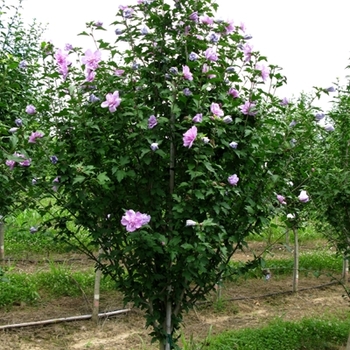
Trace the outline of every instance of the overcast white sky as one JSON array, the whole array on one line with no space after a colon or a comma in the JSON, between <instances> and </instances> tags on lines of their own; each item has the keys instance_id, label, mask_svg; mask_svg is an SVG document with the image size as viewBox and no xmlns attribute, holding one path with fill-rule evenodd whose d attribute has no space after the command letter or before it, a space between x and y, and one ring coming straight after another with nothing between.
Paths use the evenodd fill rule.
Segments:
<instances>
[{"instance_id":1,"label":"overcast white sky","mask_svg":"<svg viewBox=\"0 0 350 350\"><path fill-rule=\"evenodd\" d=\"M345 67L349 64L350 52L350 22L348 18L350 11L350 0L295 0L291 1L273 0L217 0L219 7L219 16L232 19L238 24L242 21L246 24L247 32L253 35L251 42L255 48L268 58L268 63L280 65L288 80L288 86L281 92L288 97L294 95L298 96L301 91L310 92L313 86L328 87L339 78L344 79L346 74ZM81 46L85 46L76 34L83 30L87 21L101 20L105 25L112 22L120 4L126 5L136 3L136 0L127 0L123 2L116 0L23 0L24 9L23 14L25 20L29 21L34 18L41 22L49 24L45 39L52 39L56 47L63 47L66 42Z\"/></svg>"}]
</instances>

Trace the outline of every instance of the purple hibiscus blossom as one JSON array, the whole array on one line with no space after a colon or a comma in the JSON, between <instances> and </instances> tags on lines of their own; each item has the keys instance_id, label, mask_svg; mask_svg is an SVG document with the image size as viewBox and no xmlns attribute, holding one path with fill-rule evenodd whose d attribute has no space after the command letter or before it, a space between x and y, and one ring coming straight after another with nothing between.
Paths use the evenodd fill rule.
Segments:
<instances>
[{"instance_id":1,"label":"purple hibiscus blossom","mask_svg":"<svg viewBox=\"0 0 350 350\"><path fill-rule=\"evenodd\" d=\"M210 48L208 48L205 52L205 56L207 60L212 61L217 61L218 59L218 55L215 50L216 49Z\"/></svg>"},{"instance_id":2,"label":"purple hibiscus blossom","mask_svg":"<svg viewBox=\"0 0 350 350\"><path fill-rule=\"evenodd\" d=\"M188 131L183 134L183 146L190 148L192 147L193 143L195 140L197 136L197 128L196 126L192 126Z\"/></svg>"},{"instance_id":3,"label":"purple hibiscus blossom","mask_svg":"<svg viewBox=\"0 0 350 350\"><path fill-rule=\"evenodd\" d=\"M236 186L239 181L239 177L235 174L234 174L230 176L229 175L228 180L229 184L233 186Z\"/></svg>"},{"instance_id":4,"label":"purple hibiscus blossom","mask_svg":"<svg viewBox=\"0 0 350 350\"><path fill-rule=\"evenodd\" d=\"M119 92L117 91L116 91L112 94L113 93L108 93L106 96L106 101L102 102L101 107L104 108L108 107L110 112L112 113L116 111L117 107L120 105L121 101L121 100L119 96Z\"/></svg>"},{"instance_id":5,"label":"purple hibiscus blossom","mask_svg":"<svg viewBox=\"0 0 350 350\"><path fill-rule=\"evenodd\" d=\"M190 73L190 68L187 66L183 66L183 75L184 79L192 81L193 80L193 76L191 72Z\"/></svg>"},{"instance_id":6,"label":"purple hibiscus blossom","mask_svg":"<svg viewBox=\"0 0 350 350\"><path fill-rule=\"evenodd\" d=\"M309 201L309 196L308 196L306 191L304 190L303 189L300 193L300 195L298 197L299 201L303 203L305 203Z\"/></svg>"},{"instance_id":7,"label":"purple hibiscus blossom","mask_svg":"<svg viewBox=\"0 0 350 350\"><path fill-rule=\"evenodd\" d=\"M203 118L202 119L202 114L198 113L200 114L196 114L192 119L193 122L198 123L202 122Z\"/></svg>"},{"instance_id":8,"label":"purple hibiscus blossom","mask_svg":"<svg viewBox=\"0 0 350 350\"><path fill-rule=\"evenodd\" d=\"M32 105L28 105L25 110L27 114L32 115L36 114L36 108Z\"/></svg>"},{"instance_id":9,"label":"purple hibiscus blossom","mask_svg":"<svg viewBox=\"0 0 350 350\"><path fill-rule=\"evenodd\" d=\"M28 142L31 143L36 143L36 141L38 138L42 138L44 135L43 133L36 131L37 132L32 132L32 133L29 138Z\"/></svg>"},{"instance_id":10,"label":"purple hibiscus blossom","mask_svg":"<svg viewBox=\"0 0 350 350\"><path fill-rule=\"evenodd\" d=\"M252 102L248 101L246 101L245 104L240 106L241 112L246 115L254 116L254 115L258 112L254 111L254 109L256 105Z\"/></svg>"},{"instance_id":11,"label":"purple hibiscus blossom","mask_svg":"<svg viewBox=\"0 0 350 350\"><path fill-rule=\"evenodd\" d=\"M286 205L287 204L285 200L285 197L281 195L278 194L276 197L277 197L277 199L281 204Z\"/></svg>"},{"instance_id":12,"label":"purple hibiscus blossom","mask_svg":"<svg viewBox=\"0 0 350 350\"><path fill-rule=\"evenodd\" d=\"M101 60L101 53L98 49L94 52L93 52L89 49L85 52L85 56L81 58L82 63L86 66L87 69L92 70L96 70L98 67L98 65Z\"/></svg>"},{"instance_id":13,"label":"purple hibiscus blossom","mask_svg":"<svg viewBox=\"0 0 350 350\"><path fill-rule=\"evenodd\" d=\"M121 220L121 225L126 226L126 230L129 232L133 232L136 230L149 223L151 219L150 215L145 214L138 212L134 212L136 211L129 209L131 210L127 210Z\"/></svg>"},{"instance_id":14,"label":"purple hibiscus blossom","mask_svg":"<svg viewBox=\"0 0 350 350\"><path fill-rule=\"evenodd\" d=\"M212 103L210 108L211 112L212 113L216 116L218 117L222 117L224 116L224 112L223 111L220 107L219 104L215 103Z\"/></svg>"},{"instance_id":15,"label":"purple hibiscus blossom","mask_svg":"<svg viewBox=\"0 0 350 350\"><path fill-rule=\"evenodd\" d=\"M151 129L157 125L157 118L153 115L151 115L148 120L148 128Z\"/></svg>"}]
</instances>

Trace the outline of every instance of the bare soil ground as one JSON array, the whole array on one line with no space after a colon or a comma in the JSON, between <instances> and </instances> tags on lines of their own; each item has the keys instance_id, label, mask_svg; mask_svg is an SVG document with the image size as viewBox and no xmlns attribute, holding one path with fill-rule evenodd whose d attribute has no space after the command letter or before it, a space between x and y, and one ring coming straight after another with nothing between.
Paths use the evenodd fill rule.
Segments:
<instances>
[{"instance_id":1,"label":"bare soil ground","mask_svg":"<svg viewBox=\"0 0 350 350\"><path fill-rule=\"evenodd\" d=\"M290 320L296 320L306 317L323 317L332 315L341 318L346 317L349 311L349 301L343 296L344 292L341 286L331 283L330 277L323 275L318 278L311 276L300 275L299 293L292 294L292 280L290 276L281 278L272 276L271 280L257 279L241 280L236 283L228 283L223 286L222 293L223 303L216 303L216 293L208 297L209 303L198 304L184 319L182 331L186 339L194 338L202 341L209 333L216 334L226 330L262 326L275 319ZM43 326L17 328L0 331L0 350L75 350L92 349L115 350L158 349L157 345L150 343L149 330L145 329L142 313L136 309L130 312L114 317L101 319L98 325L93 324L91 320L60 323ZM0 325L12 324L86 314L90 314L91 310L84 297L79 298L62 298L35 306L18 305L13 307L8 311L0 310ZM107 293L101 296L101 312L124 308L121 296L116 293ZM35 270L33 265L24 264L17 264L17 268L27 272ZM250 253L246 252L237 257L238 261L249 257ZM288 253L276 247L275 254L283 256ZM259 249L259 244L255 247Z\"/></svg>"}]
</instances>

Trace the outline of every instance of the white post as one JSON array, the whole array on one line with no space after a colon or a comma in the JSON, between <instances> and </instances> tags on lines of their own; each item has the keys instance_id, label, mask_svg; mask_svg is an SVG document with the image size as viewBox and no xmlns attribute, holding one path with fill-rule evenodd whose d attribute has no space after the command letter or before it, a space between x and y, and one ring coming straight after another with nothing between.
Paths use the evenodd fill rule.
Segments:
<instances>
[{"instance_id":1,"label":"white post","mask_svg":"<svg viewBox=\"0 0 350 350\"><path fill-rule=\"evenodd\" d=\"M3 261L5 259L5 255L4 240L4 225L2 221L1 220L2 217L0 217L0 261Z\"/></svg>"},{"instance_id":2,"label":"white post","mask_svg":"<svg viewBox=\"0 0 350 350\"><path fill-rule=\"evenodd\" d=\"M298 290L299 270L299 249L298 234L297 229L293 228L294 236L294 260L293 279L293 292L297 292Z\"/></svg>"},{"instance_id":3,"label":"white post","mask_svg":"<svg viewBox=\"0 0 350 350\"><path fill-rule=\"evenodd\" d=\"M343 282L346 286L347 285L349 276L349 261L347 257L345 256L344 255L343 262L343 267L342 276Z\"/></svg>"},{"instance_id":4,"label":"white post","mask_svg":"<svg viewBox=\"0 0 350 350\"><path fill-rule=\"evenodd\" d=\"M97 325L99 318L98 316L99 312L100 290L100 282L102 273L101 269L97 269L95 273L94 295L93 307L92 316L92 321L96 323ZM102 249L100 247L99 252L99 258L102 253Z\"/></svg>"}]
</instances>

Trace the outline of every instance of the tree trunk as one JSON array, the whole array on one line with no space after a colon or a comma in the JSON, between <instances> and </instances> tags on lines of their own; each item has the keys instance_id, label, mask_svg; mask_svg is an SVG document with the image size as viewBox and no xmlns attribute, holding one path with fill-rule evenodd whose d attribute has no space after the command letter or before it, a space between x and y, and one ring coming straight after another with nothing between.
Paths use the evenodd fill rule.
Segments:
<instances>
[{"instance_id":1,"label":"tree trunk","mask_svg":"<svg viewBox=\"0 0 350 350\"><path fill-rule=\"evenodd\" d=\"M294 260L293 279L293 292L297 292L298 291L299 271L299 250L298 233L297 229L293 228L294 236Z\"/></svg>"},{"instance_id":2,"label":"tree trunk","mask_svg":"<svg viewBox=\"0 0 350 350\"><path fill-rule=\"evenodd\" d=\"M159 345L160 345L159 349L162 350L171 350L172 346L172 333L173 329L172 318L172 303L170 297L171 292L172 288L170 285L168 288L168 298L166 304L166 311L165 320L163 326L166 335L165 339L161 340Z\"/></svg>"},{"instance_id":3,"label":"tree trunk","mask_svg":"<svg viewBox=\"0 0 350 350\"><path fill-rule=\"evenodd\" d=\"M5 255L4 240L4 225L2 221L0 219L0 261L3 261L5 259Z\"/></svg>"}]
</instances>

